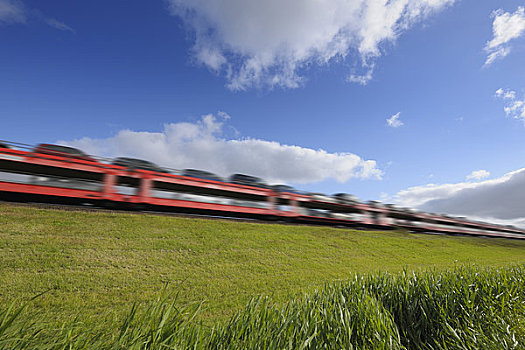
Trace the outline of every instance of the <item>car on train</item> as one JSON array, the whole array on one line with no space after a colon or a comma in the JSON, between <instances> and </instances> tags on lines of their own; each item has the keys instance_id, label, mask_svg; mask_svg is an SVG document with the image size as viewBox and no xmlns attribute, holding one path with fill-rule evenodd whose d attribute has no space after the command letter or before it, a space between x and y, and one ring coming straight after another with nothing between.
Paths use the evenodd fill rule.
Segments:
<instances>
[{"instance_id":1,"label":"car on train","mask_svg":"<svg viewBox=\"0 0 525 350\"><path fill-rule=\"evenodd\" d=\"M19 198L26 200L42 200L75 202L119 206L142 208L149 207L157 210L198 213L234 217L251 217L261 219L284 218L301 222L332 225L344 225L377 228L403 228L411 231L513 238L525 239L525 230L510 226L491 224L443 214L425 213L393 205L386 205L378 201L361 202L357 197L347 193L338 193L331 195L315 192L304 192L287 185L269 185L261 178L239 173L231 175L227 180L205 170L189 169L171 171L147 160L127 157L118 157L112 160L102 162L78 149L64 145L42 144L28 150L14 149L10 143L2 141L0 145L0 199ZM201 181L188 181L189 177Z\"/></svg>"},{"instance_id":2,"label":"car on train","mask_svg":"<svg viewBox=\"0 0 525 350\"><path fill-rule=\"evenodd\" d=\"M33 153L38 154L50 155L52 156L61 157L69 159L80 160L91 162L98 162L94 158L88 155L82 151L76 148L61 145L49 144L42 143L37 146L33 149Z\"/></svg>"},{"instance_id":3,"label":"car on train","mask_svg":"<svg viewBox=\"0 0 525 350\"><path fill-rule=\"evenodd\" d=\"M254 176L242 174L234 174L230 176L229 181L230 183L248 186L263 188L268 188L269 186L260 178Z\"/></svg>"},{"instance_id":4,"label":"car on train","mask_svg":"<svg viewBox=\"0 0 525 350\"><path fill-rule=\"evenodd\" d=\"M181 172L181 176L197 178L201 179L214 181L221 182L225 182L225 180L213 173L206 171L194 169L185 169Z\"/></svg>"},{"instance_id":5,"label":"car on train","mask_svg":"<svg viewBox=\"0 0 525 350\"><path fill-rule=\"evenodd\" d=\"M115 159L114 161L110 164L120 166L129 170L145 170L162 173L169 173L169 171L149 161L144 160L135 158L121 157Z\"/></svg>"}]
</instances>

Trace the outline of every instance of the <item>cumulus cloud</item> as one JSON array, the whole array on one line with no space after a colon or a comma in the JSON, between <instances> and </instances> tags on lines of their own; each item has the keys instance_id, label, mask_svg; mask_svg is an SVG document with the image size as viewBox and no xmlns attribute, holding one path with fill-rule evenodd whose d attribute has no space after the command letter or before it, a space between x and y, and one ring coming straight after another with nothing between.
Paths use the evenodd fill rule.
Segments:
<instances>
[{"instance_id":1,"label":"cumulus cloud","mask_svg":"<svg viewBox=\"0 0 525 350\"><path fill-rule=\"evenodd\" d=\"M495 96L502 99L505 103L504 110L507 116L516 119L521 120L525 125L525 97L521 99L516 97L516 92L512 90L507 90L500 88L495 92Z\"/></svg>"},{"instance_id":2,"label":"cumulus cloud","mask_svg":"<svg viewBox=\"0 0 525 350\"><path fill-rule=\"evenodd\" d=\"M374 59L380 56L382 44L395 42L396 38L416 23L452 4L455 0L289 0L166 0L172 14L181 18L194 35L192 53L196 61L225 76L230 89L239 90L260 86L294 88L305 82L301 72L313 64L325 65L332 61L343 60L350 56L362 64L365 74L351 73L348 77L349 81L365 84L371 79Z\"/></svg>"},{"instance_id":3,"label":"cumulus cloud","mask_svg":"<svg viewBox=\"0 0 525 350\"><path fill-rule=\"evenodd\" d=\"M490 176L490 172L489 172L486 170L476 170L478 171L473 171L471 174L467 175L466 179L469 180L480 180L486 178Z\"/></svg>"},{"instance_id":4,"label":"cumulus cloud","mask_svg":"<svg viewBox=\"0 0 525 350\"><path fill-rule=\"evenodd\" d=\"M217 117L211 114L202 117L198 122L192 123L185 122L166 124L161 132L146 132L127 130L119 131L116 136L104 139L83 138L71 141L59 141L59 143L79 148L91 154L109 157L122 156L136 157L152 161L162 166L176 169L193 168L211 171L223 176L235 173L244 173L261 177L273 183L278 182L305 183L321 181L327 179L334 179L340 182L345 182L352 178L380 178L382 173L376 166L376 162L372 160L364 160L355 154L343 152L339 153L331 153L321 149L317 150L293 145L286 145L276 142L250 138L229 138L224 136L229 116L221 111Z\"/></svg>"},{"instance_id":5,"label":"cumulus cloud","mask_svg":"<svg viewBox=\"0 0 525 350\"><path fill-rule=\"evenodd\" d=\"M391 116L390 118L386 119L387 124L388 126L393 128L397 128L404 125L404 123L399 119L401 111L396 114Z\"/></svg>"},{"instance_id":6,"label":"cumulus cloud","mask_svg":"<svg viewBox=\"0 0 525 350\"><path fill-rule=\"evenodd\" d=\"M485 66L492 64L495 60L503 58L509 54L511 49L508 43L512 40L521 36L525 31L525 8L521 6L513 13L505 12L500 8L492 13L493 19L493 37L485 46L485 51L489 54L485 62Z\"/></svg>"},{"instance_id":7,"label":"cumulus cloud","mask_svg":"<svg viewBox=\"0 0 525 350\"><path fill-rule=\"evenodd\" d=\"M25 9L23 5L20 1L16 0L0 0L0 24L5 23L5 24L12 23L22 23L26 21Z\"/></svg>"},{"instance_id":8,"label":"cumulus cloud","mask_svg":"<svg viewBox=\"0 0 525 350\"><path fill-rule=\"evenodd\" d=\"M452 184L431 184L413 187L399 192L395 198L396 202L404 206L416 208L429 212L446 213L454 215L461 215L476 219L480 219L507 224L512 224L525 226L525 179L525 168L523 168L506 174L499 178L476 182L463 182Z\"/></svg>"}]
</instances>

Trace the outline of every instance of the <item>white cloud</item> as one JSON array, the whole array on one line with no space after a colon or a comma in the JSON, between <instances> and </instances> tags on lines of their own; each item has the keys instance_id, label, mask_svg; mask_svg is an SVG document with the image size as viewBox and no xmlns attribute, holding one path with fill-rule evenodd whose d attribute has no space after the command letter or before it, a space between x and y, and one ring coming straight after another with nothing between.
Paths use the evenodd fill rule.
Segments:
<instances>
[{"instance_id":1,"label":"white cloud","mask_svg":"<svg viewBox=\"0 0 525 350\"><path fill-rule=\"evenodd\" d=\"M525 225L525 179L525 168L523 168L506 174L499 178L476 182L463 182L452 184L431 184L413 187L399 192L395 197L396 202L404 206L416 208L429 212L446 213L454 215L462 215L470 217L510 224Z\"/></svg>"},{"instance_id":2,"label":"white cloud","mask_svg":"<svg viewBox=\"0 0 525 350\"><path fill-rule=\"evenodd\" d=\"M471 174L467 175L466 180L480 180L486 178L490 176L490 172L489 172L486 170L476 170L478 171L473 171Z\"/></svg>"},{"instance_id":3,"label":"white cloud","mask_svg":"<svg viewBox=\"0 0 525 350\"><path fill-rule=\"evenodd\" d=\"M492 64L495 60L504 58L505 57L510 53L510 48L508 47L501 47L494 50L488 51L490 52L485 62L484 66L488 66Z\"/></svg>"},{"instance_id":4,"label":"white cloud","mask_svg":"<svg viewBox=\"0 0 525 350\"><path fill-rule=\"evenodd\" d=\"M516 95L516 92L511 90L505 90L501 88L497 90L496 89L495 95L504 99L511 99L511 100L515 99Z\"/></svg>"},{"instance_id":5,"label":"white cloud","mask_svg":"<svg viewBox=\"0 0 525 350\"><path fill-rule=\"evenodd\" d=\"M521 99L516 97L516 92L512 90L505 90L501 88L496 91L495 96L504 100L505 104L504 110L507 116L520 120L525 124L525 97Z\"/></svg>"},{"instance_id":6,"label":"white cloud","mask_svg":"<svg viewBox=\"0 0 525 350\"><path fill-rule=\"evenodd\" d=\"M178 169L193 168L211 171L223 176L235 173L244 173L261 177L271 182L310 183L332 178L340 182L345 182L352 178L381 178L382 172L376 166L376 162L372 160L364 160L354 154L344 152L334 153L297 146L281 144L277 142L248 138L225 138L225 124L229 117L226 113L220 112L218 118L212 115L207 115L194 124L185 122L166 124L162 132L145 132L122 130L114 137L103 139L84 138L71 141L59 141L59 143L77 147L91 154L109 157L128 156L150 160L162 166Z\"/></svg>"},{"instance_id":7,"label":"white cloud","mask_svg":"<svg viewBox=\"0 0 525 350\"><path fill-rule=\"evenodd\" d=\"M75 33L74 29L66 24L55 19L46 16L40 11L36 9L29 9L19 0L0 0L0 24L27 23L28 19L33 19L37 21L42 22L56 29L73 33Z\"/></svg>"},{"instance_id":8,"label":"white cloud","mask_svg":"<svg viewBox=\"0 0 525 350\"><path fill-rule=\"evenodd\" d=\"M44 18L45 23L46 23L50 26L56 29L64 31L68 31L74 34L76 31L72 28L64 23L52 18Z\"/></svg>"},{"instance_id":9,"label":"white cloud","mask_svg":"<svg viewBox=\"0 0 525 350\"><path fill-rule=\"evenodd\" d=\"M391 197L388 193L384 192L382 192L381 191L379 200L382 202L386 202L390 201Z\"/></svg>"},{"instance_id":10,"label":"white cloud","mask_svg":"<svg viewBox=\"0 0 525 350\"><path fill-rule=\"evenodd\" d=\"M167 0L171 13L181 18L194 35L193 56L198 62L221 74L225 74L230 89L239 90L260 86L294 88L304 83L303 71L313 64L323 65L352 56L365 67L366 73L362 75L350 74L347 80L365 84L371 79L373 60L381 55L381 44L394 42L399 35L418 22L454 3L454 0L288 0Z\"/></svg>"},{"instance_id":11,"label":"white cloud","mask_svg":"<svg viewBox=\"0 0 525 350\"><path fill-rule=\"evenodd\" d=\"M25 11L23 5L20 1L16 0L0 0L0 24L5 23L22 23L26 21Z\"/></svg>"},{"instance_id":12,"label":"white cloud","mask_svg":"<svg viewBox=\"0 0 525 350\"><path fill-rule=\"evenodd\" d=\"M401 111L396 114L391 116L390 118L386 119L387 124L388 126L393 128L397 128L405 124L399 119Z\"/></svg>"},{"instance_id":13,"label":"white cloud","mask_svg":"<svg viewBox=\"0 0 525 350\"><path fill-rule=\"evenodd\" d=\"M373 76L373 72L376 64L372 64L366 71L365 73L360 75L356 74L351 74L347 77L347 81L355 83L357 83L364 86L368 84L368 82L372 80Z\"/></svg>"},{"instance_id":14,"label":"white cloud","mask_svg":"<svg viewBox=\"0 0 525 350\"><path fill-rule=\"evenodd\" d=\"M501 9L496 10L491 14L494 18L493 25L493 37L485 46L485 50L488 54L485 66L492 64L495 60L503 58L509 54L511 49L508 44L510 41L519 37L525 32L525 8L521 6L513 13L505 12Z\"/></svg>"}]
</instances>

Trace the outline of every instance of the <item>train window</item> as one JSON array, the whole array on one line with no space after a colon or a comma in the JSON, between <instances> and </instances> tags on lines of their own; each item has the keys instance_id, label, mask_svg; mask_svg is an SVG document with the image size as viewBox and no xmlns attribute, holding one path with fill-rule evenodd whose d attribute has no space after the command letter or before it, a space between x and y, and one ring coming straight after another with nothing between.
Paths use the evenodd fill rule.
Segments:
<instances>
[{"instance_id":1,"label":"train window","mask_svg":"<svg viewBox=\"0 0 525 350\"><path fill-rule=\"evenodd\" d=\"M115 188L116 192L120 194L127 195L137 195L139 191L140 181L140 179L131 177L123 176L118 176L116 181Z\"/></svg>"},{"instance_id":2,"label":"train window","mask_svg":"<svg viewBox=\"0 0 525 350\"><path fill-rule=\"evenodd\" d=\"M30 183L31 179L31 175L22 174L7 172L0 172L0 181L4 182L21 183Z\"/></svg>"},{"instance_id":3,"label":"train window","mask_svg":"<svg viewBox=\"0 0 525 350\"><path fill-rule=\"evenodd\" d=\"M94 191L100 191L102 188L102 182L98 181L79 178L52 176L45 174L32 174L34 175L5 172L0 172L0 181L16 183L20 183L34 185L54 187Z\"/></svg>"},{"instance_id":4,"label":"train window","mask_svg":"<svg viewBox=\"0 0 525 350\"><path fill-rule=\"evenodd\" d=\"M65 177L47 176L30 176L30 184L37 185L55 187L73 189L79 190L94 191L100 191L102 188L102 183L98 181L92 181L84 179L76 178Z\"/></svg>"}]
</instances>

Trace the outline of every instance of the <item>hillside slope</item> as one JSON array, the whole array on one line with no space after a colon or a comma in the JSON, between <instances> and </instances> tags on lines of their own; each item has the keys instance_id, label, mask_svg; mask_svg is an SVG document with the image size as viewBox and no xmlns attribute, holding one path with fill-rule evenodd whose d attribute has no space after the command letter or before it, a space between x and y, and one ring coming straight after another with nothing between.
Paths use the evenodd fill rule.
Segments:
<instances>
[{"instance_id":1,"label":"hillside slope","mask_svg":"<svg viewBox=\"0 0 525 350\"><path fill-rule=\"evenodd\" d=\"M23 301L41 292L48 291L32 303L34 310L43 310L60 320L80 313L86 319L101 312L116 315L128 311L133 301L145 301L157 296L167 283L168 289L178 291L180 302L205 301L205 310L200 314L209 321L222 320L241 307L254 295L270 295L274 300L282 301L322 286L328 282L349 278L354 272L398 271L404 268L411 270L432 267L439 269L461 264L496 266L525 262L525 242L513 240L412 234L400 231L380 232L321 227L268 224L149 215L133 213L91 212L36 208L0 203L0 302Z\"/></svg>"}]
</instances>

